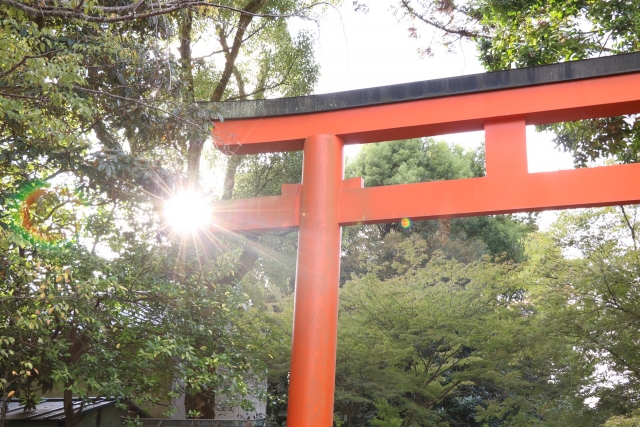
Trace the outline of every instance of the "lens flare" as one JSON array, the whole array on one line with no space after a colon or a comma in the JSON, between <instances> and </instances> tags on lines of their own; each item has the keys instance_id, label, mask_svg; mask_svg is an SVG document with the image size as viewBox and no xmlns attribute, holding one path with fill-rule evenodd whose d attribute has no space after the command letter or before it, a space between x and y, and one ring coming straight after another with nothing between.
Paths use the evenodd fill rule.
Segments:
<instances>
[{"instance_id":1,"label":"lens flare","mask_svg":"<svg viewBox=\"0 0 640 427\"><path fill-rule=\"evenodd\" d=\"M47 244L57 244L65 239L64 233L49 231L49 227L39 223L42 215L37 214L38 210L45 209L50 209L45 219L54 220L53 215L58 209L62 209L67 205L84 205L80 192L70 190L66 188L55 188L46 183L34 181L24 185L20 190L7 198L6 208L12 213L13 220L7 225L13 233L32 243Z\"/></svg>"},{"instance_id":2,"label":"lens flare","mask_svg":"<svg viewBox=\"0 0 640 427\"><path fill-rule=\"evenodd\" d=\"M193 191L186 191L175 195L165 203L164 210L164 215L167 222L174 230L180 233L192 233L198 230L206 228L210 224L212 215L210 204L206 198L201 194Z\"/></svg>"},{"instance_id":3,"label":"lens flare","mask_svg":"<svg viewBox=\"0 0 640 427\"><path fill-rule=\"evenodd\" d=\"M34 222L33 216L31 212L32 206L41 198L49 194L49 192L43 188L37 188L27 193L20 207L20 222L23 230L36 240L47 242L51 242L57 239L50 234L40 230Z\"/></svg>"},{"instance_id":4,"label":"lens flare","mask_svg":"<svg viewBox=\"0 0 640 427\"><path fill-rule=\"evenodd\" d=\"M403 218L400 222L401 227L405 229L409 229L411 227L412 223L412 221L408 218Z\"/></svg>"}]
</instances>

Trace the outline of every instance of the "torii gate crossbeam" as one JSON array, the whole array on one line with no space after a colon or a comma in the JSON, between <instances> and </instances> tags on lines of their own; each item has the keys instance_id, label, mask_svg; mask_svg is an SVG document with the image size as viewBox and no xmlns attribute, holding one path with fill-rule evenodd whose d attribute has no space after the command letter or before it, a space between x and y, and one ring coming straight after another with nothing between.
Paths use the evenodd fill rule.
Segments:
<instances>
[{"instance_id":1,"label":"torii gate crossbeam","mask_svg":"<svg viewBox=\"0 0 640 427\"><path fill-rule=\"evenodd\" d=\"M525 126L628 114L640 113L640 53L588 60L325 95L275 100L248 101L217 104L226 121L215 125L214 140L220 150L235 154L304 150L303 183L284 185L281 196L219 202L214 205L213 230L219 232L241 232L299 228L299 237L288 417L288 427L332 426L333 413L341 226L365 223L393 222L405 218L417 220L557 209L640 203L640 164L610 166L543 173L527 173ZM485 129L486 177L367 188L363 188L362 178L343 180L343 145L376 142Z\"/></svg>"}]
</instances>

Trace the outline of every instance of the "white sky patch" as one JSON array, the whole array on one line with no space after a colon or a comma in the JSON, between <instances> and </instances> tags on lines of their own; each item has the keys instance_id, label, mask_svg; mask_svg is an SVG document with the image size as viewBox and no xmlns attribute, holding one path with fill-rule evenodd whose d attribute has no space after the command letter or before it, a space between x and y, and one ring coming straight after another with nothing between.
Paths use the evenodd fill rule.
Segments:
<instances>
[{"instance_id":1,"label":"white sky patch","mask_svg":"<svg viewBox=\"0 0 640 427\"><path fill-rule=\"evenodd\" d=\"M553 141L554 135L552 131L538 132L537 133L534 126L526 126L528 168L530 173L572 169L574 168L573 158L570 153L564 151L560 148L556 147L556 145Z\"/></svg>"},{"instance_id":2,"label":"white sky patch","mask_svg":"<svg viewBox=\"0 0 640 427\"><path fill-rule=\"evenodd\" d=\"M355 12L349 1L336 9L328 9L318 29L312 24L294 21L291 26L295 32L296 27L305 28L318 34L316 54L321 67L321 76L316 89L316 93L327 93L456 76L484 72L483 68L477 59L475 45L469 42L460 42L457 54L447 54L445 49L434 43L435 56L420 58L418 50L430 44L431 35L425 33L425 38L413 39L409 37L408 22L398 22L387 2L369 2L369 13Z\"/></svg>"}]
</instances>

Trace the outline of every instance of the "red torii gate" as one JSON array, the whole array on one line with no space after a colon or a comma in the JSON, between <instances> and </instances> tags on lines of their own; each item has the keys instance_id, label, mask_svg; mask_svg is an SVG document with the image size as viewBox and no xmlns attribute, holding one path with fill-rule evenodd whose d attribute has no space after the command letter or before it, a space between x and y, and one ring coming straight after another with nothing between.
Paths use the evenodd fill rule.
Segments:
<instances>
[{"instance_id":1,"label":"red torii gate","mask_svg":"<svg viewBox=\"0 0 640 427\"><path fill-rule=\"evenodd\" d=\"M299 236L293 337L287 427L332 426L337 330L341 226L368 223L394 222L406 218L420 220L568 208L605 206L640 202L640 164L610 166L530 174L527 169L525 126L635 113L640 113L640 53L603 58L324 95L273 100L248 101L217 104L226 121L215 125L214 140L219 149L231 154L249 154L281 151L304 150L302 184L283 185L281 196L225 201L214 204L213 231L234 232L299 228ZM486 177L366 188L361 178L343 180L343 144L367 143L485 129Z\"/></svg>"}]
</instances>

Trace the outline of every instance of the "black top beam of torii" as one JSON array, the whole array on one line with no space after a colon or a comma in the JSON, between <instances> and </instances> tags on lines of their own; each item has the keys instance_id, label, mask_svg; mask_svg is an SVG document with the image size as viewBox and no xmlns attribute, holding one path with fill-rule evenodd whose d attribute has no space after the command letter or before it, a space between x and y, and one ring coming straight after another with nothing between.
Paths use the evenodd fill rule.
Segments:
<instances>
[{"instance_id":1,"label":"black top beam of torii","mask_svg":"<svg viewBox=\"0 0 640 427\"><path fill-rule=\"evenodd\" d=\"M434 98L516 88L632 73L640 71L640 52L633 53L516 69L429 80L325 94L273 99L232 101L215 103L216 109L224 119L240 119L305 114Z\"/></svg>"}]
</instances>

